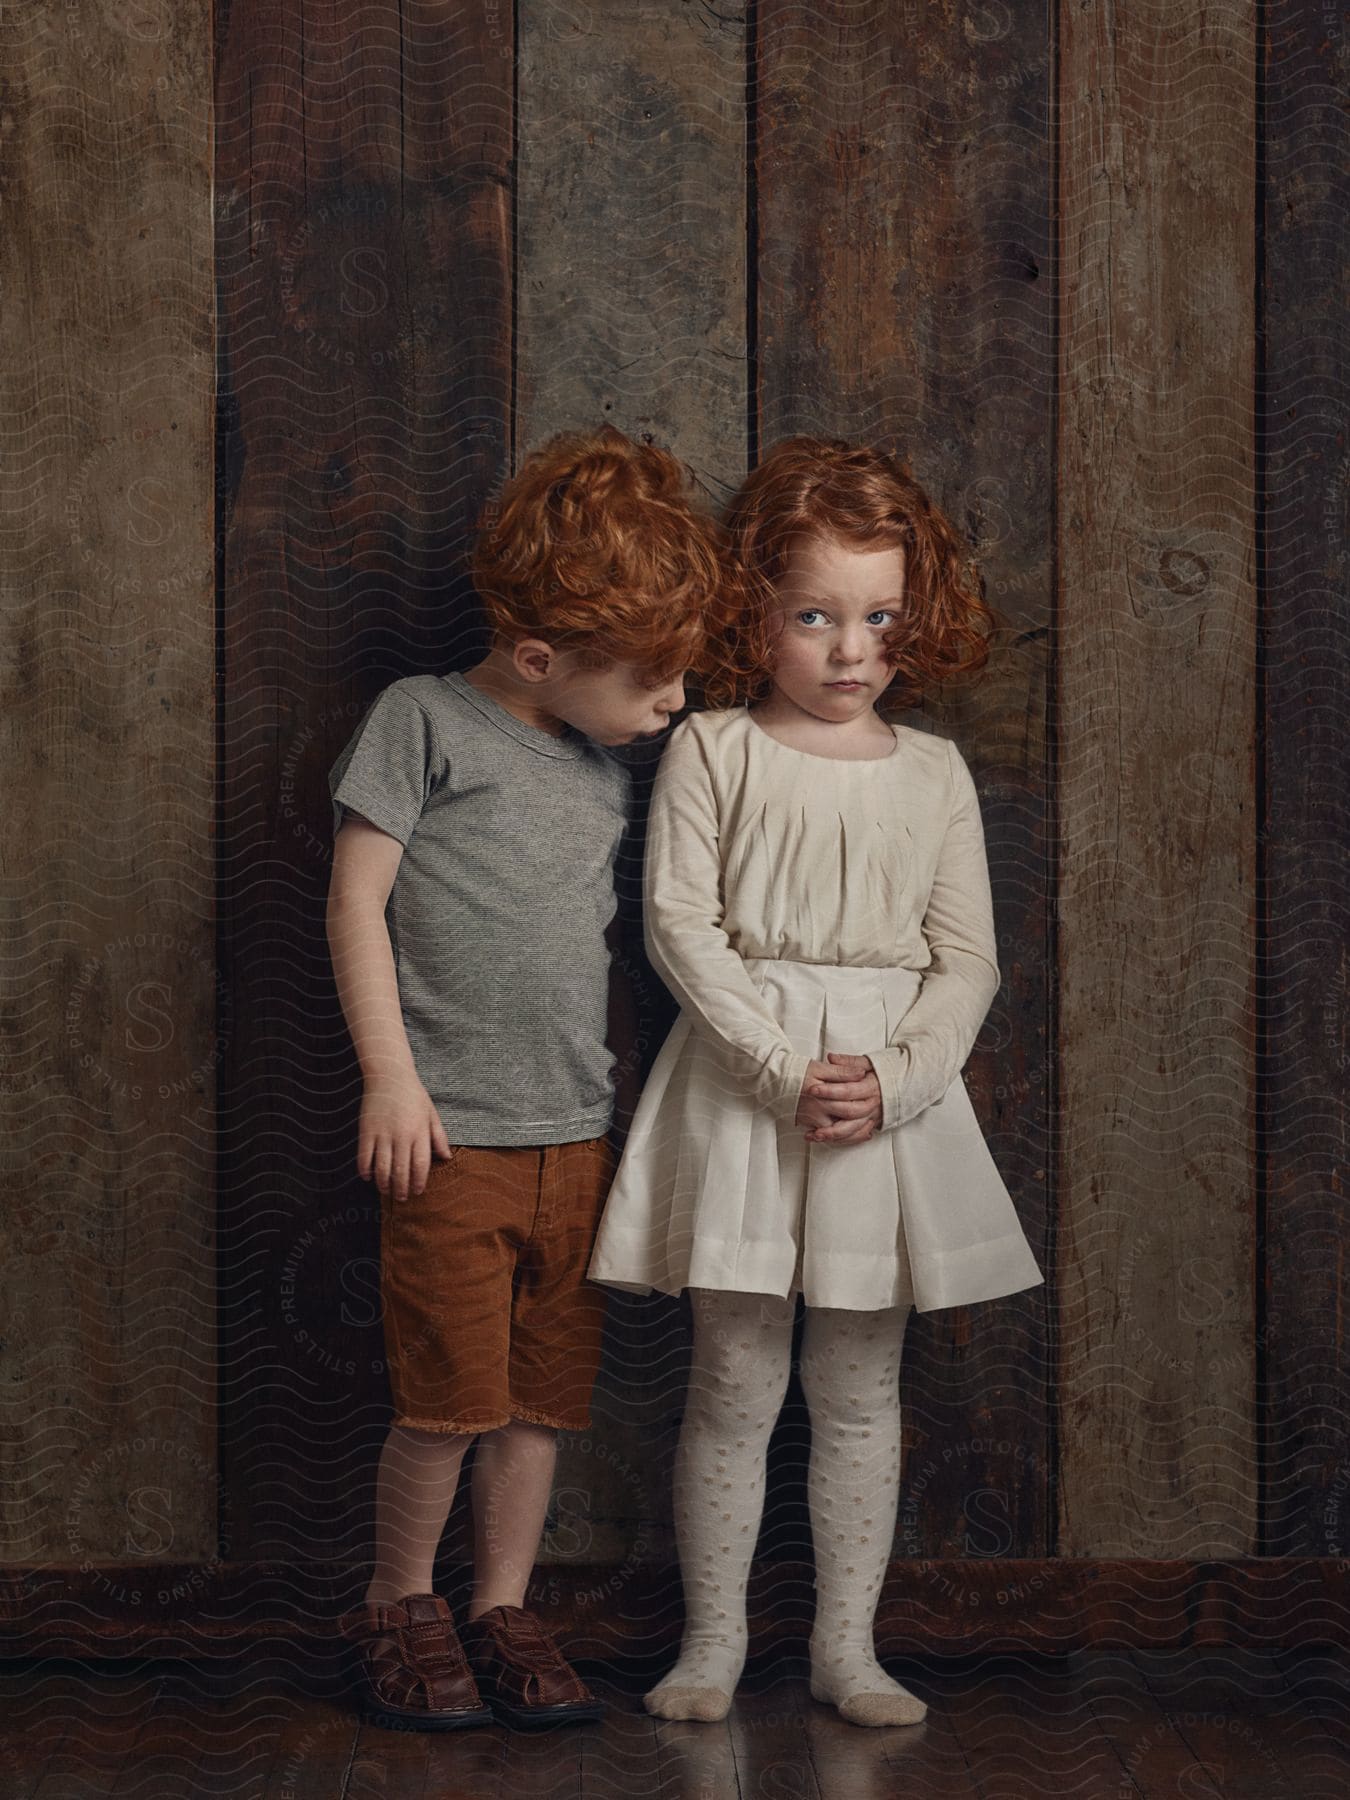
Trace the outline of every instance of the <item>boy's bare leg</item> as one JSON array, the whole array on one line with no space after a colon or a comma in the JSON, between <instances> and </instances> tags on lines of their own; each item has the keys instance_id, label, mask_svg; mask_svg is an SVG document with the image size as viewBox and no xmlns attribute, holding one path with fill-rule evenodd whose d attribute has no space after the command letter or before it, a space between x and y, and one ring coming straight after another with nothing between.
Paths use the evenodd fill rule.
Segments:
<instances>
[{"instance_id":1,"label":"boy's bare leg","mask_svg":"<svg viewBox=\"0 0 1350 1800\"><path fill-rule=\"evenodd\" d=\"M376 1561L366 1598L373 1601L399 1602L409 1595L431 1593L434 1561L456 1492L463 1458L475 1434L425 1432L395 1424L388 1432L379 1463L376 1506Z\"/></svg>"},{"instance_id":2,"label":"boy's bare leg","mask_svg":"<svg viewBox=\"0 0 1350 1800\"><path fill-rule=\"evenodd\" d=\"M544 1528L555 1469L557 1440L555 1429L514 1419L498 1430L482 1433L475 1455L472 1480L475 1545L474 1587L468 1615L471 1620L499 1605L522 1606Z\"/></svg>"}]
</instances>

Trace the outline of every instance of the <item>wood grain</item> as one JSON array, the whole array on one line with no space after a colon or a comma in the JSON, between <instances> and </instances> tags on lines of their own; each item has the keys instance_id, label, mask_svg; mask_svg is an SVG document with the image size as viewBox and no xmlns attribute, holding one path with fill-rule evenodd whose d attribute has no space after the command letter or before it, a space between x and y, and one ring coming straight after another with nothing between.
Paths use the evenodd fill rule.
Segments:
<instances>
[{"instance_id":1,"label":"wood grain","mask_svg":"<svg viewBox=\"0 0 1350 1800\"><path fill-rule=\"evenodd\" d=\"M1238 1555L1254 1546L1256 1475L1253 1405L1254 1177L1254 446L1253 9L1241 0L1217 6L1126 4L1060 10L1061 409L1058 470L1059 622L1057 669L1062 1132L1060 1195L1060 1550L1074 1557Z\"/></svg>"},{"instance_id":2,"label":"wood grain","mask_svg":"<svg viewBox=\"0 0 1350 1800\"><path fill-rule=\"evenodd\" d=\"M878 1654L978 1655L1022 1648L1064 1654L1092 1645L1191 1652L1207 1647L1264 1650L1273 1644L1346 1646L1350 1611L1350 1566L1337 1559L1259 1557L1203 1563L1153 1559L1118 1561L1052 1556L1044 1559L895 1560L887 1573L876 1622ZM225 1564L189 1607L164 1595L201 1577L198 1565L161 1566L154 1591L137 1601L125 1597L137 1571L134 1565L87 1571L0 1570L0 1628L8 1656L184 1656L289 1642L304 1647L309 1674L336 1675L336 1619L365 1589L365 1571L346 1555L340 1561ZM549 1571L530 1602L581 1658L654 1675L667 1668L680 1639L680 1579L675 1568L595 1565ZM747 1606L755 1652L806 1646L812 1613L813 1568L811 1562L762 1559L752 1567ZM438 1574L437 1587L458 1610L468 1602L471 1569L462 1561Z\"/></svg>"},{"instance_id":3,"label":"wood grain","mask_svg":"<svg viewBox=\"0 0 1350 1800\"><path fill-rule=\"evenodd\" d=\"M1050 967L1045 716L1053 538L1053 333L1050 213L1050 42L1039 9L925 7L919 29L915 9L840 0L822 6L767 0L759 7L756 52L756 440L762 451L787 434L804 431L884 444L912 457L915 473L973 543L1004 625L984 680L970 691L941 694L910 720L956 738L977 776L988 845L1004 980L966 1073L977 1112L1042 1267L1053 1276L1048 1220ZM1049 1545L1052 1475L1046 1290L910 1321L903 1371L906 1456L896 1550L900 1556L1034 1554Z\"/></svg>"},{"instance_id":4,"label":"wood grain","mask_svg":"<svg viewBox=\"0 0 1350 1800\"><path fill-rule=\"evenodd\" d=\"M745 343L744 6L664 7L642 0L616 0L590 15L551 0L522 11L519 50L519 181L517 207L516 457L555 431L612 423L635 438L669 448L691 465L713 500L724 499L745 472Z\"/></svg>"},{"instance_id":5,"label":"wood grain","mask_svg":"<svg viewBox=\"0 0 1350 1800\"><path fill-rule=\"evenodd\" d=\"M1350 1094L1350 929L1344 876L1350 831L1345 722L1350 713L1350 541L1345 530L1347 395L1346 221L1350 216L1350 121L1346 116L1347 42L1315 0L1284 0L1266 9L1263 51L1262 323L1259 404L1263 443L1263 627L1259 663L1263 731L1260 923L1263 938L1260 993L1265 1023L1260 1067L1266 1269L1255 1342L1265 1420L1263 1552L1344 1556L1350 1546L1350 1360L1346 1339L1350 1276L1344 1254Z\"/></svg>"},{"instance_id":6,"label":"wood grain","mask_svg":"<svg viewBox=\"0 0 1350 1800\"><path fill-rule=\"evenodd\" d=\"M922 1728L863 1732L811 1700L801 1671L774 1662L745 1685L728 1720L716 1725L668 1724L646 1716L635 1684L588 1672L607 1704L603 1720L576 1732L518 1733L496 1728L444 1734L384 1731L354 1716L345 1693L317 1698L292 1668L258 1681L257 1670L54 1668L7 1664L0 1672L0 1765L9 1777L6 1800L89 1792L112 1796L136 1795L148 1770L162 1776L164 1792L270 1800L430 1800L430 1796L585 1794L589 1800L630 1800L637 1794L698 1796L703 1800L857 1800L908 1793L930 1800L1033 1800L1064 1791L1142 1800L1208 1795L1265 1800L1340 1794L1350 1769L1332 1696L1310 1682L1300 1698L1282 1690L1275 1656L1244 1657L1188 1682L1189 1657L1176 1659L1176 1682L1164 1685L1155 1659L1096 1653L1071 1661L1032 1657L923 1662L901 1671L931 1705ZM1324 1666L1342 1699L1347 1670L1343 1658Z\"/></svg>"},{"instance_id":7,"label":"wood grain","mask_svg":"<svg viewBox=\"0 0 1350 1800\"><path fill-rule=\"evenodd\" d=\"M213 1111L220 1034L232 1026L213 946L212 309L210 287L210 28L199 8L166 3L132 32L104 10L15 8L5 18L5 120L0 162L6 196L0 279L6 298L0 407L4 427L0 732L6 827L0 861L0 1076L5 1273L0 1368L6 1497L0 1531L6 1561L84 1565L213 1555L217 1543L214 1405Z\"/></svg>"},{"instance_id":8,"label":"wood grain","mask_svg":"<svg viewBox=\"0 0 1350 1800\"><path fill-rule=\"evenodd\" d=\"M692 468L703 503L716 508L745 472L745 326L744 7L668 8L640 0L618 0L589 14L548 2L521 11L518 86L520 161L516 206L517 284L515 460L557 431L613 424L637 440L669 448ZM679 1304L658 1298L639 1303L613 1296L607 1345L593 1405L594 1431L562 1442L551 1530L540 1559L553 1567L578 1560L620 1563L670 1550L670 1458L683 1400L686 1332ZM643 831L659 746L634 746L623 756L633 771L636 819L617 868L624 967L632 984L636 1015L634 1042L613 1049L647 1071L677 1011L644 957L640 907Z\"/></svg>"},{"instance_id":9,"label":"wood grain","mask_svg":"<svg viewBox=\"0 0 1350 1800\"><path fill-rule=\"evenodd\" d=\"M1345 924L1336 856L1347 826L1337 727L1345 687L1341 227L1344 46L1317 0L1200 4L896 9L870 0L673 9L626 0L593 15L554 3L512 12L494 2L282 9L231 0L207 24L173 3L125 28L80 9L10 15L8 93L5 377L3 749L10 823L3 854L4 1327L5 1565L64 1564L71 1580L15 1580L5 1609L37 1641L173 1647L223 1631L261 1556L313 1612L337 1596L304 1585L321 1551L353 1582L369 1549L369 1477L388 1412L375 1275L377 1197L350 1172L359 1088L330 978L322 919L331 847L326 770L376 692L403 674L471 663L482 650L461 559L483 501L525 449L557 428L610 421L684 455L714 502L777 436L809 429L895 443L976 546L1004 625L985 681L915 717L958 740L981 786L1005 978L967 1080L1050 1287L912 1326L905 1360L906 1480L881 1640L963 1646L1100 1633L1322 1636L1343 1631L1350 1432L1344 1349ZM601 1641L611 1601L631 1655L671 1643L674 1591L641 1562L668 1549L669 1460L684 1380L681 1308L615 1299L593 1437L566 1450L541 1581ZM640 958L640 829L620 876L648 1068L673 1012ZM788 1409L766 1547L801 1554L801 1411ZM212 592L212 379L217 389L217 614ZM1201 1564L1255 1548L1324 1561ZM218 1127L222 1159L218 1246L211 1184Z\"/></svg>"},{"instance_id":10,"label":"wood grain","mask_svg":"<svg viewBox=\"0 0 1350 1800\"><path fill-rule=\"evenodd\" d=\"M220 40L217 104L217 272L222 301L223 633L226 681L222 776L222 953L239 995L240 1024L224 1074L223 1307L226 1350L222 1435L241 1554L369 1556L374 1456L390 1416L377 1288L378 1194L353 1174L360 1081L333 987L323 922L333 834L326 773L372 699L395 678L469 660L475 619L459 570L482 504L504 470L509 395L511 62L510 10L491 4L307 5L302 13L234 0Z\"/></svg>"}]
</instances>

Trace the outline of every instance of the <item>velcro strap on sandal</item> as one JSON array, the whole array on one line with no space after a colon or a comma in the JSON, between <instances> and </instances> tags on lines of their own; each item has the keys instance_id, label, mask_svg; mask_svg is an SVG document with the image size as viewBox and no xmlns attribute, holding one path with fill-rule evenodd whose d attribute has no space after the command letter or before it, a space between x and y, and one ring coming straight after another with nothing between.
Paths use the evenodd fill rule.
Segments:
<instances>
[{"instance_id":1,"label":"velcro strap on sandal","mask_svg":"<svg viewBox=\"0 0 1350 1800\"><path fill-rule=\"evenodd\" d=\"M514 1624L509 1631L501 1633L502 1643L509 1646L513 1661L532 1672L546 1673L556 1668L565 1661L557 1644L537 1622L532 1619Z\"/></svg>"}]
</instances>

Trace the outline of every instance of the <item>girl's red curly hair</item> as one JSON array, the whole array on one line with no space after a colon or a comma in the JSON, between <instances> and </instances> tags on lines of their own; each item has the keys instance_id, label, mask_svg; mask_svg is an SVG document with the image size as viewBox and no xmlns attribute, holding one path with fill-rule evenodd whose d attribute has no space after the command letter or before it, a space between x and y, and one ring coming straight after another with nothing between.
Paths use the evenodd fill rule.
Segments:
<instances>
[{"instance_id":1,"label":"girl's red curly hair","mask_svg":"<svg viewBox=\"0 0 1350 1800\"><path fill-rule=\"evenodd\" d=\"M818 534L864 549L892 545L904 552L904 617L884 635L888 658L898 673L883 699L888 709L913 705L928 687L979 670L988 659L988 637L997 619L985 602L979 571L953 526L910 473L909 463L881 450L853 445L842 439L798 435L779 441L733 495L726 518L731 579L728 605L710 650L711 671L702 683L706 705L721 708L760 698L772 687L774 583L783 575L793 539Z\"/></svg>"},{"instance_id":2,"label":"girl's red curly hair","mask_svg":"<svg viewBox=\"0 0 1350 1800\"><path fill-rule=\"evenodd\" d=\"M690 501L691 472L667 450L636 443L612 426L592 431L559 433L528 455L516 475L507 482L478 536L472 558L472 576L493 630L510 644L530 636L575 652L586 666L603 667L615 661L634 663L654 685L699 664L704 653L708 611L721 595L725 580L722 532Z\"/></svg>"}]
</instances>

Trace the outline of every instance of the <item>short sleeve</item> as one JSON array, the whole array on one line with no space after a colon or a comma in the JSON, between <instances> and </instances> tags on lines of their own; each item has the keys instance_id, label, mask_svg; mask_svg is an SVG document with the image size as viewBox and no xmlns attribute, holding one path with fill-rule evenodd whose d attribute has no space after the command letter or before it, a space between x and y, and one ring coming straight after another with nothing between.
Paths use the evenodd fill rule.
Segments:
<instances>
[{"instance_id":1,"label":"short sleeve","mask_svg":"<svg viewBox=\"0 0 1350 1800\"><path fill-rule=\"evenodd\" d=\"M376 698L329 772L329 783L333 806L333 831L338 832L348 811L358 814L406 846L427 802L449 776L431 716L403 684L395 683Z\"/></svg>"}]
</instances>

